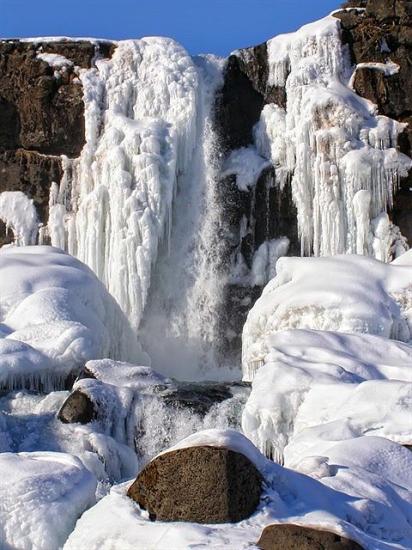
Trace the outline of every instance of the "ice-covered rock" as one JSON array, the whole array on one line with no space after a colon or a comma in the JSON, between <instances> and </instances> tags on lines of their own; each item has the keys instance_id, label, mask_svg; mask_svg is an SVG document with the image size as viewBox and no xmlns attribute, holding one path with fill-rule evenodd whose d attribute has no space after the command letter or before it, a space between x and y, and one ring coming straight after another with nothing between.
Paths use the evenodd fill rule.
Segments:
<instances>
[{"instance_id":1,"label":"ice-covered rock","mask_svg":"<svg viewBox=\"0 0 412 550\"><path fill-rule=\"evenodd\" d=\"M76 259L55 248L47 247L10 247L0 249L0 387L9 389L25 387L47 391L64 386L65 381L69 375L78 373L87 360L102 357L111 357L117 359L149 360L141 351L137 339L120 308L91 270Z\"/></svg>"},{"instance_id":2,"label":"ice-covered rock","mask_svg":"<svg viewBox=\"0 0 412 550\"><path fill-rule=\"evenodd\" d=\"M254 372L264 361L269 349L268 338L279 331L293 329L309 329L355 333L366 333L408 342L412 337L412 280L411 253L407 252L389 265L363 256L348 255L318 258L281 258L276 265L277 274L264 289L263 294L249 313L243 332L243 371L246 380L251 380Z\"/></svg>"},{"instance_id":3,"label":"ice-covered rock","mask_svg":"<svg viewBox=\"0 0 412 550\"><path fill-rule=\"evenodd\" d=\"M82 464L78 459L67 454L49 452L13 453L0 453L0 469L1 473L0 488L0 547L5 548L44 550L57 550L62 547L66 539L74 527L77 520L85 510L95 502L96 479Z\"/></svg>"},{"instance_id":4,"label":"ice-covered rock","mask_svg":"<svg viewBox=\"0 0 412 550\"><path fill-rule=\"evenodd\" d=\"M147 462L160 452L196 431L214 427L219 428L240 428L241 412L250 391L248 384L224 384L212 383L196 384L180 383L161 376L148 367L143 367L109 360L89 361L83 372L73 386L73 390L61 406L58 416L62 422L75 425L75 423L88 424L87 428L95 433L114 438L134 451L141 465Z\"/></svg>"}]
</instances>

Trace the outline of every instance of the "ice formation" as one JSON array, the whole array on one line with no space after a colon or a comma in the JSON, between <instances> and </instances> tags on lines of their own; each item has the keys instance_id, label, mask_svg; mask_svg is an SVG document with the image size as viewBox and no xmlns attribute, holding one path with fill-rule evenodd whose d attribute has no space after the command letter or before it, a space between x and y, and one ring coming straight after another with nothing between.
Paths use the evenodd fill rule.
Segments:
<instances>
[{"instance_id":1,"label":"ice formation","mask_svg":"<svg viewBox=\"0 0 412 550\"><path fill-rule=\"evenodd\" d=\"M49 247L35 246L31 247L10 247L0 249L0 387L10 389L24 387L49 391L61 387L69 374L78 372L88 359L103 357L149 361L146 355L141 352L136 337L122 311L88 267L60 250Z\"/></svg>"},{"instance_id":2,"label":"ice formation","mask_svg":"<svg viewBox=\"0 0 412 550\"><path fill-rule=\"evenodd\" d=\"M96 485L95 477L74 457L67 454L47 452L18 453L0 453L0 470L2 474L0 482L0 547L7 548L46 550L57 550L61 548L69 534L73 529L77 520L84 510L95 502L94 494Z\"/></svg>"},{"instance_id":3,"label":"ice formation","mask_svg":"<svg viewBox=\"0 0 412 550\"><path fill-rule=\"evenodd\" d=\"M98 549L105 543L127 550L137 547L149 548L148 541L156 541L156 546L181 550L192 547L209 548L231 548L246 549L255 546L265 526L274 523L291 523L329 530L357 541L367 550L407 549L412 544L412 531L410 523L411 488L412 482L410 471L412 456L410 452L396 444L380 438L362 438L343 444L336 444L323 459L325 475L318 480L284 468L265 459L249 441L240 434L232 431L211 430L200 433L181 442L175 449L195 445L223 445L245 455L254 462L265 478L265 491L257 511L251 518L235 524L205 525L155 521L150 521L145 513L125 495L130 482L117 486L94 507L83 515L64 546L64 550ZM117 519L113 523L113 513Z\"/></svg>"},{"instance_id":4,"label":"ice formation","mask_svg":"<svg viewBox=\"0 0 412 550\"><path fill-rule=\"evenodd\" d=\"M249 313L243 331L242 349L244 378L252 381L254 372L265 359L269 349L268 337L279 331L297 328L374 334L407 342L412 339L412 256L410 250L390 265L367 257L354 255L343 255L332 257L310 258L280 258L276 265L277 275L265 288L262 295Z\"/></svg>"},{"instance_id":5,"label":"ice formation","mask_svg":"<svg viewBox=\"0 0 412 550\"><path fill-rule=\"evenodd\" d=\"M32 199L29 199L25 194L20 191L5 191L0 194L0 218L5 224L7 230L12 230L14 237L14 242L18 245L23 246L36 244L36 240L38 231L38 222L36 210Z\"/></svg>"},{"instance_id":6,"label":"ice formation","mask_svg":"<svg viewBox=\"0 0 412 550\"><path fill-rule=\"evenodd\" d=\"M351 88L352 71L347 50L342 46L339 20L331 15L321 20L303 27L295 33L277 36L268 42L269 71L269 85L285 87L287 95L286 110L274 104L267 104L255 129L255 141L258 152L273 162L281 185L291 177L293 198L297 207L299 233L303 253L318 255L346 253L363 253L374 256L372 221L390 207L401 176L406 176L412 160L397 151L397 138L405 126L389 118L377 115L375 106L355 94ZM384 257L394 257L406 249L396 230L388 224ZM396 69L392 62L373 67L393 75ZM360 201L355 198L360 191L370 192L370 201Z\"/></svg>"},{"instance_id":7,"label":"ice formation","mask_svg":"<svg viewBox=\"0 0 412 550\"><path fill-rule=\"evenodd\" d=\"M53 245L61 246L91 267L120 305L135 329L139 326L149 291L152 267L156 260L160 242L169 240L172 222L172 202L177 190L177 178L186 171L191 160L197 133L198 73L192 60L180 46L171 39L153 37L134 41L118 42L111 60L96 60L96 68L79 71L84 90L86 134L86 143L79 160L66 162L65 175L58 191L51 199L49 231Z\"/></svg>"},{"instance_id":8,"label":"ice formation","mask_svg":"<svg viewBox=\"0 0 412 550\"><path fill-rule=\"evenodd\" d=\"M227 398L213 403L208 410L196 410L196 388L179 384L158 374L148 367L142 367L105 359L96 361L89 361L86 365L86 371L96 377L79 379L73 386L73 391L79 391L88 396L97 411L97 418L91 423L90 428L96 434L103 434L110 437L133 450L136 454L140 467L165 448L200 430L215 427L224 428L235 427L240 429L241 412L250 391L241 385L229 387ZM185 401L189 393L195 405L179 403L179 396Z\"/></svg>"}]
</instances>

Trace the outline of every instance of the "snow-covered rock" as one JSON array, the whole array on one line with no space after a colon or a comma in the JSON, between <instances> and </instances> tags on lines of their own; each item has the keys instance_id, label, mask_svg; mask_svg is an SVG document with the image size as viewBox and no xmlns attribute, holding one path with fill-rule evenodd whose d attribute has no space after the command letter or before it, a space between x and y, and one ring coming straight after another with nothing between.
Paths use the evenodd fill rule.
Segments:
<instances>
[{"instance_id":1,"label":"snow-covered rock","mask_svg":"<svg viewBox=\"0 0 412 550\"><path fill-rule=\"evenodd\" d=\"M80 515L95 502L96 479L76 458L66 454L49 452L18 453L17 454L7 453L0 454L0 547L19 550L57 550L62 547Z\"/></svg>"},{"instance_id":2,"label":"snow-covered rock","mask_svg":"<svg viewBox=\"0 0 412 550\"><path fill-rule=\"evenodd\" d=\"M412 337L412 253L407 252L389 265L363 256L350 255L316 258L280 258L276 266L277 276L269 282L260 298L249 313L243 332L242 352L244 376L246 380L252 380L254 371L264 362L270 347L267 338L279 331L293 329L309 329L372 334L408 342Z\"/></svg>"},{"instance_id":3,"label":"snow-covered rock","mask_svg":"<svg viewBox=\"0 0 412 550\"><path fill-rule=\"evenodd\" d=\"M87 360L108 357L119 359L149 360L141 351L136 337L119 307L90 269L74 258L53 247L29 247L10 247L0 249L0 386L9 389L24 387L39 388L46 391L63 385L68 375L77 373Z\"/></svg>"}]
</instances>

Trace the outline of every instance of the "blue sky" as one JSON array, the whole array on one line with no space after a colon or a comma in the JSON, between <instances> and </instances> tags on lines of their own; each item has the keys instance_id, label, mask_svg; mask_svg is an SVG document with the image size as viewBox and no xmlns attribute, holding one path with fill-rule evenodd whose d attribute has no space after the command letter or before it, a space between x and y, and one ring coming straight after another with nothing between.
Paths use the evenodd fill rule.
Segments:
<instances>
[{"instance_id":1,"label":"blue sky","mask_svg":"<svg viewBox=\"0 0 412 550\"><path fill-rule=\"evenodd\" d=\"M54 35L89 36L119 39L155 35L170 36L182 43L191 54L211 53L226 55L236 48L257 44L277 34L294 30L303 24L320 18L339 6L341 0L155 0L0 0L0 37L21 37Z\"/></svg>"}]
</instances>

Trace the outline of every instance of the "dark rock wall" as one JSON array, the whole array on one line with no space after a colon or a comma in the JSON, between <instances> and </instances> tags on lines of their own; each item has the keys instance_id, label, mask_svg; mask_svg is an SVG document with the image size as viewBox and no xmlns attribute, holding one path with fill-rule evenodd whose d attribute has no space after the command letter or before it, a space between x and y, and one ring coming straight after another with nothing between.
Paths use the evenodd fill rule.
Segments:
<instances>
[{"instance_id":1,"label":"dark rock wall","mask_svg":"<svg viewBox=\"0 0 412 550\"><path fill-rule=\"evenodd\" d=\"M408 124L407 128L399 138L399 150L412 157L412 96L411 92L412 78L412 0L356 0L346 3L345 7L357 6L365 8L364 13L353 10L341 12L335 15L341 20L343 41L349 45L353 64L376 62L383 63L390 61L399 65L399 72L387 77L382 71L366 68L361 68L357 70L354 82L354 88L358 94L370 100L377 105L379 113ZM395 224L399 226L403 235L412 243L412 177L411 171L409 177L403 180L396 196L392 217Z\"/></svg>"},{"instance_id":2,"label":"dark rock wall","mask_svg":"<svg viewBox=\"0 0 412 550\"><path fill-rule=\"evenodd\" d=\"M14 40L0 41L0 193L4 191L21 191L34 200L40 222L46 222L48 214L49 187L53 181L59 183L62 175L61 154L73 158L79 156L85 142L84 106L82 85L78 77L76 67L89 68L97 55L105 57L111 56L113 45L109 43L101 43L97 45L84 41L68 41L33 43ZM40 52L62 55L74 64L59 72L36 56ZM4 224L0 224L0 245L9 240L5 233Z\"/></svg>"}]
</instances>

